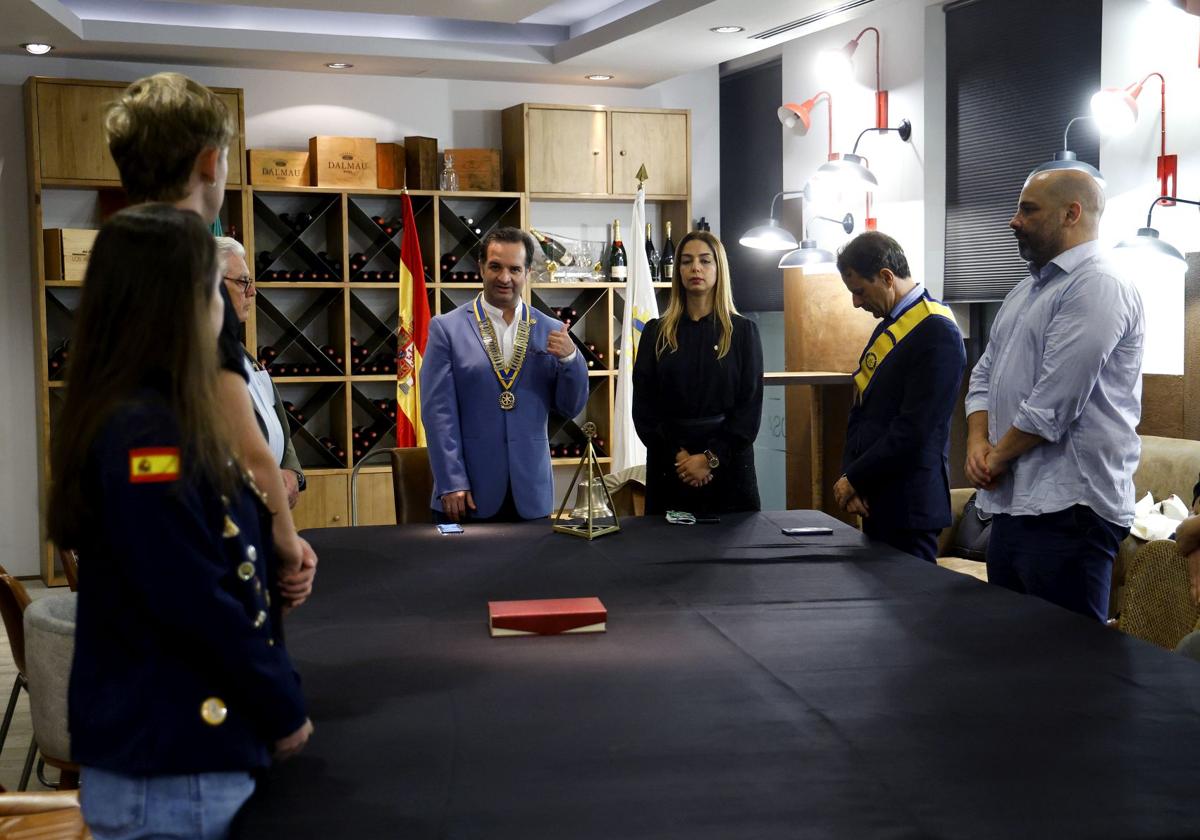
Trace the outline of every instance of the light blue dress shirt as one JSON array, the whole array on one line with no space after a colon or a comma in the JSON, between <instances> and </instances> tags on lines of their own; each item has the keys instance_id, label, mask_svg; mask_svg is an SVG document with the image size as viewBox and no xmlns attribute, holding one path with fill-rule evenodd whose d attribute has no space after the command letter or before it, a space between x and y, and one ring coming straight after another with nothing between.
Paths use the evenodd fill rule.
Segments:
<instances>
[{"instance_id":1,"label":"light blue dress shirt","mask_svg":"<svg viewBox=\"0 0 1200 840\"><path fill-rule=\"evenodd\" d=\"M916 282L913 288L897 302L889 313L889 318L895 320L912 304L916 302L923 294L924 288L922 283Z\"/></svg>"},{"instance_id":2,"label":"light blue dress shirt","mask_svg":"<svg viewBox=\"0 0 1200 840\"><path fill-rule=\"evenodd\" d=\"M987 410L989 439L994 444L1012 427L1047 440L1014 460L994 490L979 492L978 505L984 512L1028 515L1051 513L1082 503L1108 521L1127 528L1132 523L1134 504L1133 474L1140 456L1139 422L1144 331L1143 305L1135 287L1112 269L1100 244L1094 241L1066 250L1039 270L1030 263L1030 274L1008 294L994 323L987 348L971 373L965 413Z\"/></svg>"}]
</instances>

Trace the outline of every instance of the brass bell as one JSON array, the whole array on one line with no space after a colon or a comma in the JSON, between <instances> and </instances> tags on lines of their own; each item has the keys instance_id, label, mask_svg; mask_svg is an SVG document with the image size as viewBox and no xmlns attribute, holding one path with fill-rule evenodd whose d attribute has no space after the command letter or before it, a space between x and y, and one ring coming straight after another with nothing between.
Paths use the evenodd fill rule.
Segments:
<instances>
[{"instance_id":1,"label":"brass bell","mask_svg":"<svg viewBox=\"0 0 1200 840\"><path fill-rule=\"evenodd\" d=\"M595 475L590 482L585 478L578 483L577 489L576 506L571 512L570 518L575 519L587 520L590 516L593 520L613 517L612 511L607 505L603 477Z\"/></svg>"}]
</instances>

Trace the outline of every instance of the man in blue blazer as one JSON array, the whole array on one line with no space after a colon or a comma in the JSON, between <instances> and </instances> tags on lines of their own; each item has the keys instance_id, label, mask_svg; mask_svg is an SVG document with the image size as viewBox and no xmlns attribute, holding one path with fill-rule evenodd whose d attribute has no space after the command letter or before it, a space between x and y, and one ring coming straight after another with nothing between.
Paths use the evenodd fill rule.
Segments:
<instances>
[{"instance_id":1,"label":"man in blue blazer","mask_svg":"<svg viewBox=\"0 0 1200 840\"><path fill-rule=\"evenodd\" d=\"M833 490L840 508L863 517L863 530L869 537L934 563L939 530L951 523L948 465L950 420L962 381L966 360L962 337L948 308L935 300L911 277L905 253L895 240L879 232L865 232L841 249L836 264L855 307L864 309L881 320L864 349L855 378L855 403L850 413L841 475Z\"/></svg>"},{"instance_id":2,"label":"man in blue blazer","mask_svg":"<svg viewBox=\"0 0 1200 840\"><path fill-rule=\"evenodd\" d=\"M547 517L553 509L553 483L547 429L549 410L571 419L583 410L588 395L586 366L563 323L530 308L520 297L532 263L534 242L530 235L516 228L499 228L490 233L481 244L483 290L475 299L431 320L420 376L421 410L434 480L432 507L444 520L459 521L465 519L511 521Z\"/></svg>"}]
</instances>

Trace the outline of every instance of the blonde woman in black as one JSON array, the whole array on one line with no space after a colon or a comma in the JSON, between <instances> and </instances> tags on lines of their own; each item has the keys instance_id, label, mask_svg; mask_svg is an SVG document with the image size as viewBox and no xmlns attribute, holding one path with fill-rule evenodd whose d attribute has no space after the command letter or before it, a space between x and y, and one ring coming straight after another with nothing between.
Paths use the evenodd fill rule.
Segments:
<instances>
[{"instance_id":1,"label":"blonde woman in black","mask_svg":"<svg viewBox=\"0 0 1200 840\"><path fill-rule=\"evenodd\" d=\"M720 241L707 231L692 231L681 240L676 251L676 271L666 312L646 325L634 365L632 412L636 430L647 447L647 515L679 510L711 515L761 509L752 447L761 419L763 365L761 344L756 324L739 315L733 303L727 257Z\"/></svg>"}]
</instances>

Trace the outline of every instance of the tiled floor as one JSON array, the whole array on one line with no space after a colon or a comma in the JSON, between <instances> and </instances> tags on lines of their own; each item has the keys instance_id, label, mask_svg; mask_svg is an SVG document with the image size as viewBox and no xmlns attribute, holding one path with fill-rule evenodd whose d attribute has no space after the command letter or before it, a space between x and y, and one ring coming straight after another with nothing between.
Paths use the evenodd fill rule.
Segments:
<instances>
[{"instance_id":1,"label":"tiled floor","mask_svg":"<svg viewBox=\"0 0 1200 840\"><path fill-rule=\"evenodd\" d=\"M7 790L16 790L32 734L28 695L23 691L19 697L13 721L0 754L0 784ZM7 633L0 632L0 720L7 705L16 673L16 668L12 658ZM21 581L32 598L36 599L52 592L67 591L64 589L49 589L37 580ZM29 790L45 790L33 774L29 786ZM52 779L57 778L57 770L49 769L45 772Z\"/></svg>"}]
</instances>

